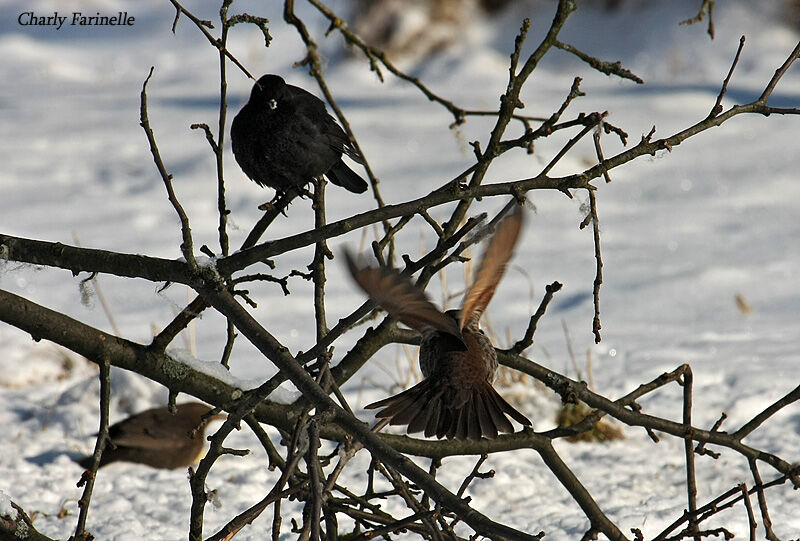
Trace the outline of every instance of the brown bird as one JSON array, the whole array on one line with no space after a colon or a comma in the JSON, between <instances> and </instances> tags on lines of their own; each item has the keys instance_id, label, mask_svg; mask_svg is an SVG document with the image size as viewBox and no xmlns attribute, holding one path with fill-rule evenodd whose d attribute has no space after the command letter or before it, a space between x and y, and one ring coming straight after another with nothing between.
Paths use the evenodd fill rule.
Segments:
<instances>
[{"instance_id":1,"label":"brown bird","mask_svg":"<svg viewBox=\"0 0 800 541\"><path fill-rule=\"evenodd\" d=\"M100 467L113 462L124 461L145 464L155 468L172 469L189 466L196 461L204 445L204 433L208 422L218 416L203 420L203 416L213 409L207 405L199 403L186 403L177 405L177 411L174 415L165 407L150 409L116 423L109 427L110 440L101 457ZM77 461L83 468L90 469L92 462L92 455Z\"/></svg>"},{"instance_id":2,"label":"brown bird","mask_svg":"<svg viewBox=\"0 0 800 541\"><path fill-rule=\"evenodd\" d=\"M492 386L498 364L496 352L490 340L479 327L479 321L505 271L520 233L523 222L521 208L517 207L512 215L501 222L487 247L473 284L467 291L460 310L441 311L406 276L387 268L358 268L350 254L345 253L351 273L358 285L380 306L396 319L421 333L419 363L424 379L414 386L392 397L367 405L366 408L382 408L375 416L389 420L391 425L407 425L407 433L423 432L426 437L466 439L495 438L499 432L512 433L514 429L507 415L523 425L530 426L531 422L501 397Z\"/></svg>"}]
</instances>

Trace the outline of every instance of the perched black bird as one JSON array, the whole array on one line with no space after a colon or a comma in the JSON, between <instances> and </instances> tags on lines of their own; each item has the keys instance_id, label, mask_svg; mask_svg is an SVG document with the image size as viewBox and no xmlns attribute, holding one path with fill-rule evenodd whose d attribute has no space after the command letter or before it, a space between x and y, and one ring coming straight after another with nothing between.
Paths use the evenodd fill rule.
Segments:
<instances>
[{"instance_id":1,"label":"perched black bird","mask_svg":"<svg viewBox=\"0 0 800 541\"><path fill-rule=\"evenodd\" d=\"M351 143L345 132L328 113L323 102L317 97L303 89L286 83L280 76L268 74L262 76L253 87L249 100L234 118L231 127L232 150L238 163L247 176L258 184L274 188L279 196L293 188L301 188L314 179L325 175L333 183L357 194L366 191L367 183L341 160L343 152L358 163L363 163L363 159Z\"/></svg>"}]
</instances>

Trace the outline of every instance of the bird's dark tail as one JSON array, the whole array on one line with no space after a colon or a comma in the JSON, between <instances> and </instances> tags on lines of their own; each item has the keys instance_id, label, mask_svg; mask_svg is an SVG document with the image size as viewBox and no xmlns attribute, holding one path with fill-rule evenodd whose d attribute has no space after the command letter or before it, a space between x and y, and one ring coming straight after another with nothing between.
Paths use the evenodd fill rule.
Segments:
<instances>
[{"instance_id":1,"label":"bird's dark tail","mask_svg":"<svg viewBox=\"0 0 800 541\"><path fill-rule=\"evenodd\" d=\"M375 416L388 419L391 425L408 425L407 433L423 432L426 437L465 439L495 438L500 433L513 433L514 429L507 415L523 425L530 426L531 422L523 415L501 397L488 382L475 389L455 391L458 397L448 396L446 388L426 379L416 385L392 397L367 405L368 409L383 408Z\"/></svg>"},{"instance_id":2,"label":"bird's dark tail","mask_svg":"<svg viewBox=\"0 0 800 541\"><path fill-rule=\"evenodd\" d=\"M367 183L363 178L353 171L340 159L326 174L332 183L336 185L341 186L350 191L356 193L362 193L366 191L368 187Z\"/></svg>"},{"instance_id":3,"label":"bird's dark tail","mask_svg":"<svg viewBox=\"0 0 800 541\"><path fill-rule=\"evenodd\" d=\"M116 449L110 448L107 447L101 456L101 460L99 466L102 467L108 464L117 460L115 453ZM75 460L82 468L88 470L92 467L93 456L89 455Z\"/></svg>"}]
</instances>

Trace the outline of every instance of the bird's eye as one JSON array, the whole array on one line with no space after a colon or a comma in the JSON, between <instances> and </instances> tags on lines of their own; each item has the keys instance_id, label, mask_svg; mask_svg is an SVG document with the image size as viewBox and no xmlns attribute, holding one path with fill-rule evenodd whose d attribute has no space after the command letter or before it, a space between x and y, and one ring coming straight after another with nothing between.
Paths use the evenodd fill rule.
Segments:
<instances>
[{"instance_id":1,"label":"bird's eye","mask_svg":"<svg viewBox=\"0 0 800 541\"><path fill-rule=\"evenodd\" d=\"M277 101L274 99L269 99L267 103L269 108L274 111L277 107Z\"/></svg>"}]
</instances>

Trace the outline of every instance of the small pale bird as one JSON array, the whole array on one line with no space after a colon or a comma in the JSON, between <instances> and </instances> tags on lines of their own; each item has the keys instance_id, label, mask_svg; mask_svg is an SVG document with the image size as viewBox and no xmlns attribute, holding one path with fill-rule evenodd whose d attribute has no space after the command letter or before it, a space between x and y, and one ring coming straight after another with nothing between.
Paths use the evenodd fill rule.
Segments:
<instances>
[{"instance_id":1,"label":"small pale bird","mask_svg":"<svg viewBox=\"0 0 800 541\"><path fill-rule=\"evenodd\" d=\"M235 159L246 175L260 186L267 186L276 190L276 198L292 189L300 189L316 178L326 176L332 183L343 187L352 192L361 193L367 190L367 183L341 160L343 152L357 163L363 163L363 159L344 131L327 111L324 102L304 89L288 84L279 75L265 74L254 84L248 101L233 119L231 127L231 142Z\"/></svg>"},{"instance_id":2,"label":"small pale bird","mask_svg":"<svg viewBox=\"0 0 800 541\"><path fill-rule=\"evenodd\" d=\"M109 431L110 442L106 446L101 457L100 467L118 461L124 461L145 464L155 468L172 469L189 466L197 460L204 446L204 432L209 420L218 416L203 420L203 416L211 411L212 407L199 403L184 403L176 406L178 411L174 414L170 413L167 407L153 408L132 416L110 426ZM83 468L90 469L92 462L92 455L77 461Z\"/></svg>"},{"instance_id":3,"label":"small pale bird","mask_svg":"<svg viewBox=\"0 0 800 541\"><path fill-rule=\"evenodd\" d=\"M490 340L479 327L479 321L505 271L521 231L523 220L520 206L499 224L486 249L472 285L466 292L461 309L442 312L405 276L392 269L382 268L358 267L350 254L345 253L352 276L369 297L393 317L421 334L419 363L424 379L419 383L396 395L365 406L369 408L381 408L375 416L389 420L391 425L407 425L408 434L423 432L426 437L466 439L495 438L500 433L515 432L508 415L522 425L530 426L531 422L499 395L492 385L498 365L496 352Z\"/></svg>"}]
</instances>

